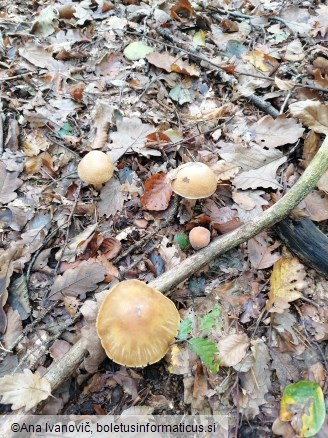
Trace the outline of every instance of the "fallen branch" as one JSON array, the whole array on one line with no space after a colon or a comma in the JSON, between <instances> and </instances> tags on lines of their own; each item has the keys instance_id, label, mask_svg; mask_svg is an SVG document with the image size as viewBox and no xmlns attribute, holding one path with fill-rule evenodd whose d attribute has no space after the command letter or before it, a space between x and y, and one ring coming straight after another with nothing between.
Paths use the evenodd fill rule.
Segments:
<instances>
[{"instance_id":1,"label":"fallen branch","mask_svg":"<svg viewBox=\"0 0 328 438\"><path fill-rule=\"evenodd\" d=\"M179 264L178 270L176 267L166 272L152 282L151 286L162 292L166 292L188 278L216 257L241 244L262 231L272 226L286 217L310 192L316 185L322 175L328 167L328 137L326 137L319 150L307 168L297 182L285 196L261 215L231 232L216 239L207 247L188 258ZM69 352L58 361L52 364L44 376L50 383L53 391L72 375L75 369L79 366L87 352L80 339L72 348Z\"/></svg>"}]
</instances>

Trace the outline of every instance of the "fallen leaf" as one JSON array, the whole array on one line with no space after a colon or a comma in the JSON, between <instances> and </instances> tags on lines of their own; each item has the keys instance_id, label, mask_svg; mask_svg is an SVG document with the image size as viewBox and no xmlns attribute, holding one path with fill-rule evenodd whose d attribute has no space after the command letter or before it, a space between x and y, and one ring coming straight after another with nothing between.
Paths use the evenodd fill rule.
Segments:
<instances>
[{"instance_id":1,"label":"fallen leaf","mask_svg":"<svg viewBox=\"0 0 328 438\"><path fill-rule=\"evenodd\" d=\"M18 178L18 172L9 172L6 168L6 166L3 161L0 161L0 204L6 204L13 200L17 198L17 194L15 191L22 185L23 181Z\"/></svg>"},{"instance_id":2,"label":"fallen leaf","mask_svg":"<svg viewBox=\"0 0 328 438\"><path fill-rule=\"evenodd\" d=\"M76 257L84 252L89 242L92 238L94 234L97 224L91 224L83 230L83 232L78 234L72 238L68 244L64 249L60 249L55 255L56 260L68 261L69 263L74 262Z\"/></svg>"},{"instance_id":3,"label":"fallen leaf","mask_svg":"<svg viewBox=\"0 0 328 438\"><path fill-rule=\"evenodd\" d=\"M32 23L31 33L42 37L46 37L50 35L55 32L55 28L57 26L59 15L58 9L52 6L45 7L47 8L42 9L39 15L36 20Z\"/></svg>"},{"instance_id":4,"label":"fallen leaf","mask_svg":"<svg viewBox=\"0 0 328 438\"><path fill-rule=\"evenodd\" d=\"M147 135L155 131L155 128L149 124L143 124L141 120L137 117L129 118L124 117L123 119L117 122L117 132L113 132L111 135L112 144L110 145L111 149L109 155L115 163L116 161L130 149L147 157L151 155L160 156L161 152L157 150L145 147Z\"/></svg>"},{"instance_id":5,"label":"fallen leaf","mask_svg":"<svg viewBox=\"0 0 328 438\"><path fill-rule=\"evenodd\" d=\"M13 310L10 306L7 313L7 326L3 339L5 348L9 350L16 340L21 334L23 329L22 328L22 322L19 314L17 310Z\"/></svg>"},{"instance_id":6,"label":"fallen leaf","mask_svg":"<svg viewBox=\"0 0 328 438\"><path fill-rule=\"evenodd\" d=\"M248 247L249 257L251 264L254 269L265 269L271 267L276 261L280 259L280 254L273 252L281 245L277 240L274 244L270 245L268 241L268 236L266 232L262 232L249 240L248 243Z\"/></svg>"},{"instance_id":7,"label":"fallen leaf","mask_svg":"<svg viewBox=\"0 0 328 438\"><path fill-rule=\"evenodd\" d=\"M108 140L108 130L112 120L115 108L104 101L98 100L96 104L92 113L92 117L93 121L92 125L94 133L91 142L90 147L93 149L101 149L105 145Z\"/></svg>"},{"instance_id":8,"label":"fallen leaf","mask_svg":"<svg viewBox=\"0 0 328 438\"><path fill-rule=\"evenodd\" d=\"M175 4L171 6L170 11L170 17L175 19L179 21L181 21L180 15L181 16L185 18L190 18L193 14L194 16L195 12L190 3L189 0L177 0Z\"/></svg>"},{"instance_id":9,"label":"fallen leaf","mask_svg":"<svg viewBox=\"0 0 328 438\"><path fill-rule=\"evenodd\" d=\"M68 342L64 340L62 340L56 339L52 345L49 350L50 354L50 355L54 360L58 360L62 357L71 349L72 345Z\"/></svg>"},{"instance_id":10,"label":"fallen leaf","mask_svg":"<svg viewBox=\"0 0 328 438\"><path fill-rule=\"evenodd\" d=\"M259 168L243 172L242 172L235 177L232 182L235 186L235 187L243 190L247 189L266 188L270 188L277 189L282 187L280 183L276 180L276 176L277 170L288 158L284 156L263 166Z\"/></svg>"},{"instance_id":11,"label":"fallen leaf","mask_svg":"<svg viewBox=\"0 0 328 438\"><path fill-rule=\"evenodd\" d=\"M185 61L180 58L174 62L171 67L171 71L174 72L183 74L188 76L192 76L199 77L200 73L198 69L194 64L190 65L187 61Z\"/></svg>"},{"instance_id":12,"label":"fallen leaf","mask_svg":"<svg viewBox=\"0 0 328 438\"><path fill-rule=\"evenodd\" d=\"M135 41L126 46L123 52L125 57L130 61L134 61L142 59L146 57L149 53L153 52L154 49L148 46L142 42L140 41Z\"/></svg>"},{"instance_id":13,"label":"fallen leaf","mask_svg":"<svg viewBox=\"0 0 328 438\"><path fill-rule=\"evenodd\" d=\"M171 185L168 179L166 174L162 173L152 175L148 180L145 181L145 187L144 194L140 197L140 201L143 209L153 211L159 211L166 210L169 204L172 194L172 190Z\"/></svg>"},{"instance_id":14,"label":"fallen leaf","mask_svg":"<svg viewBox=\"0 0 328 438\"><path fill-rule=\"evenodd\" d=\"M100 194L100 201L98 204L99 211L99 215L109 217L114 215L117 211L120 212L123 208L125 197L122 192L121 187L119 180L115 178L111 178L101 189Z\"/></svg>"},{"instance_id":15,"label":"fallen leaf","mask_svg":"<svg viewBox=\"0 0 328 438\"><path fill-rule=\"evenodd\" d=\"M221 361L220 364L223 366L233 366L238 364L245 357L249 344L249 340L246 334L231 334L221 339L218 343L219 357Z\"/></svg>"},{"instance_id":16,"label":"fallen leaf","mask_svg":"<svg viewBox=\"0 0 328 438\"><path fill-rule=\"evenodd\" d=\"M96 289L99 282L103 281L106 271L100 264L96 263L89 264L86 260L78 265L75 269L67 269L62 276L58 275L55 279L48 298L52 300L62 299L66 296L73 296L77 297L79 294L81 299L85 298L85 294Z\"/></svg>"},{"instance_id":17,"label":"fallen leaf","mask_svg":"<svg viewBox=\"0 0 328 438\"><path fill-rule=\"evenodd\" d=\"M245 193L241 192L232 192L232 198L237 205L244 210L248 211L254 209L256 205L256 202L249 196Z\"/></svg>"},{"instance_id":18,"label":"fallen leaf","mask_svg":"<svg viewBox=\"0 0 328 438\"><path fill-rule=\"evenodd\" d=\"M311 220L318 222L320 222L328 219L328 196L326 193L319 191L312 191L304 200L301 206L306 208L305 209Z\"/></svg>"},{"instance_id":19,"label":"fallen leaf","mask_svg":"<svg viewBox=\"0 0 328 438\"><path fill-rule=\"evenodd\" d=\"M300 101L289 105L289 109L291 113L294 117L298 117L302 122L306 126L314 131L318 133L328 134L328 105L322 103L318 101L306 100L304 101Z\"/></svg>"},{"instance_id":20,"label":"fallen leaf","mask_svg":"<svg viewBox=\"0 0 328 438\"><path fill-rule=\"evenodd\" d=\"M283 257L275 263L270 279L270 290L268 294L268 300L266 305L266 309L271 312L283 313L285 309L289 308L289 303L302 297L302 290L306 287L304 266L299 262L297 258L291 258Z\"/></svg>"},{"instance_id":21,"label":"fallen leaf","mask_svg":"<svg viewBox=\"0 0 328 438\"><path fill-rule=\"evenodd\" d=\"M267 115L250 127L250 132L255 142L259 143L262 147L273 148L287 144L293 144L303 135L304 129L296 120L291 118L287 119L285 115L281 115L274 119L271 115Z\"/></svg>"},{"instance_id":22,"label":"fallen leaf","mask_svg":"<svg viewBox=\"0 0 328 438\"><path fill-rule=\"evenodd\" d=\"M172 66L176 60L177 58L171 55L167 52L162 53L156 52L152 52L146 56L147 61L156 67L160 68L168 72L169 74L172 70Z\"/></svg>"},{"instance_id":23,"label":"fallen leaf","mask_svg":"<svg viewBox=\"0 0 328 438\"><path fill-rule=\"evenodd\" d=\"M121 245L120 241L115 238L105 238L102 242L99 248L99 249L102 253L108 260L112 260L113 259L120 253L121 249Z\"/></svg>"},{"instance_id":24,"label":"fallen leaf","mask_svg":"<svg viewBox=\"0 0 328 438\"><path fill-rule=\"evenodd\" d=\"M279 65L279 63L277 59L258 50L254 50L248 54L243 56L243 58L247 60L257 69L264 72L271 72L276 70Z\"/></svg>"},{"instance_id":25,"label":"fallen leaf","mask_svg":"<svg viewBox=\"0 0 328 438\"><path fill-rule=\"evenodd\" d=\"M18 374L5 376L0 379L0 394L2 397L2 404L11 404L14 411L23 407L25 411L28 411L37 405L37 404L51 395L51 385L45 378L41 378L38 374L33 374L29 369L25 369L23 372Z\"/></svg>"}]
</instances>

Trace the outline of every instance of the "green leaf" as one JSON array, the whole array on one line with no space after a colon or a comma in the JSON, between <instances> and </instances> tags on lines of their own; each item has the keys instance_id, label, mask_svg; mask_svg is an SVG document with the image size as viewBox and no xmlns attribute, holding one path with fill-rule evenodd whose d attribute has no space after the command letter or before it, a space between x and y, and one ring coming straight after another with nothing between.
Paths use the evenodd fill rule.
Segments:
<instances>
[{"instance_id":1,"label":"green leaf","mask_svg":"<svg viewBox=\"0 0 328 438\"><path fill-rule=\"evenodd\" d=\"M193 38L193 43L196 47L199 46L205 46L205 32L203 30L199 30L201 31L196 32Z\"/></svg>"},{"instance_id":2,"label":"green leaf","mask_svg":"<svg viewBox=\"0 0 328 438\"><path fill-rule=\"evenodd\" d=\"M214 326L216 328L218 329L222 327L222 324L221 319L222 313L217 303L215 305L212 311L200 318L200 323L199 327L201 331L205 334L209 334Z\"/></svg>"},{"instance_id":3,"label":"green leaf","mask_svg":"<svg viewBox=\"0 0 328 438\"><path fill-rule=\"evenodd\" d=\"M172 88L169 94L169 96L172 100L177 102L181 105L183 105L183 104L191 101L191 99L189 91L186 89L181 88L179 85L177 85L173 88Z\"/></svg>"},{"instance_id":4,"label":"green leaf","mask_svg":"<svg viewBox=\"0 0 328 438\"><path fill-rule=\"evenodd\" d=\"M216 374L218 371L220 362L216 355L218 353L217 349L216 344L212 342L207 339L199 338L194 338L189 341L189 347L191 351L198 355L204 364L210 371L212 374Z\"/></svg>"},{"instance_id":5,"label":"green leaf","mask_svg":"<svg viewBox=\"0 0 328 438\"><path fill-rule=\"evenodd\" d=\"M325 417L325 404L323 394L321 388L317 383L309 381L300 381L296 383L287 385L284 389L281 404L279 417L281 421L290 421L294 419L294 416L297 416L297 421L293 421L292 426L297 425L299 430L295 432L301 437L311 437L318 433L324 423Z\"/></svg>"},{"instance_id":6,"label":"green leaf","mask_svg":"<svg viewBox=\"0 0 328 438\"><path fill-rule=\"evenodd\" d=\"M179 327L179 331L177 339L181 341L187 339L192 330L192 322L189 318L185 318L187 319L180 321Z\"/></svg>"},{"instance_id":7,"label":"green leaf","mask_svg":"<svg viewBox=\"0 0 328 438\"><path fill-rule=\"evenodd\" d=\"M153 48L148 46L142 42L140 41L135 41L127 46L124 50L124 54L127 59L133 61L142 59L146 57L149 53L153 52Z\"/></svg>"},{"instance_id":8,"label":"green leaf","mask_svg":"<svg viewBox=\"0 0 328 438\"><path fill-rule=\"evenodd\" d=\"M58 137L63 138L68 135L72 135L73 131L72 126L67 122L65 122L62 128L61 127L57 133Z\"/></svg>"},{"instance_id":9,"label":"green leaf","mask_svg":"<svg viewBox=\"0 0 328 438\"><path fill-rule=\"evenodd\" d=\"M230 40L227 42L226 49L226 54L229 58L235 56L239 59L244 51L244 47L242 43L236 40Z\"/></svg>"},{"instance_id":10,"label":"green leaf","mask_svg":"<svg viewBox=\"0 0 328 438\"><path fill-rule=\"evenodd\" d=\"M177 233L174 237L173 239L174 243L177 243L182 251L187 248L189 244L189 240L185 233Z\"/></svg>"}]
</instances>

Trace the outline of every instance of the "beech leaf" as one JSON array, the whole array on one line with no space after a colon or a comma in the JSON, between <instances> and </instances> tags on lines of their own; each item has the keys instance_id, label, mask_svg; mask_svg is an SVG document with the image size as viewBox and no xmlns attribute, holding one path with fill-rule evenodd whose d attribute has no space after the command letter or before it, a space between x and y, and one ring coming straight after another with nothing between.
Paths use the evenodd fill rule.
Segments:
<instances>
[{"instance_id":1,"label":"beech leaf","mask_svg":"<svg viewBox=\"0 0 328 438\"><path fill-rule=\"evenodd\" d=\"M171 185L168 179L166 174L162 173L158 173L151 176L145 183L145 189L144 194L140 197L141 204L143 209L154 211L159 211L166 210L172 195L172 190Z\"/></svg>"},{"instance_id":2,"label":"beech leaf","mask_svg":"<svg viewBox=\"0 0 328 438\"><path fill-rule=\"evenodd\" d=\"M85 294L96 289L99 282L103 281L106 271L99 263L91 263L84 261L75 268L66 270L64 274L56 277L49 296L50 299L55 300L62 298L65 296L76 296L80 295L81 299L85 298Z\"/></svg>"},{"instance_id":3,"label":"beech leaf","mask_svg":"<svg viewBox=\"0 0 328 438\"><path fill-rule=\"evenodd\" d=\"M221 361L221 365L226 366L234 366L238 364L245 357L249 344L248 338L246 334L232 334L220 340L218 344L219 356Z\"/></svg>"},{"instance_id":4,"label":"beech leaf","mask_svg":"<svg viewBox=\"0 0 328 438\"><path fill-rule=\"evenodd\" d=\"M51 395L51 385L45 378L41 378L38 374L33 374L29 369L25 369L23 373L12 375L7 375L1 378L0 379L0 394L2 397L2 404L11 404L13 410L24 408L27 412L39 403L47 398Z\"/></svg>"}]
</instances>

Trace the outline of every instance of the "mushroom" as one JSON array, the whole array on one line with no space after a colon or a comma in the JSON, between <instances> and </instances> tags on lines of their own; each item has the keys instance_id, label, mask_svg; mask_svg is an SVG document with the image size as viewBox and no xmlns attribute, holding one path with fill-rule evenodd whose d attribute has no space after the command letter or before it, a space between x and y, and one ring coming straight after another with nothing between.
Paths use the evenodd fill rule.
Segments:
<instances>
[{"instance_id":1,"label":"mushroom","mask_svg":"<svg viewBox=\"0 0 328 438\"><path fill-rule=\"evenodd\" d=\"M200 226L196 226L190 231L189 236L189 240L192 247L197 250L205 247L209 244L211 236L210 232L207 228Z\"/></svg>"},{"instance_id":2,"label":"mushroom","mask_svg":"<svg viewBox=\"0 0 328 438\"><path fill-rule=\"evenodd\" d=\"M217 185L217 178L214 172L206 164L199 162L190 162L178 167L170 176L172 190L179 195L187 199L197 199L209 197L216 191Z\"/></svg>"},{"instance_id":3,"label":"mushroom","mask_svg":"<svg viewBox=\"0 0 328 438\"><path fill-rule=\"evenodd\" d=\"M130 367L142 367L157 362L166 354L178 331L180 316L173 302L160 292L140 280L125 280L113 287L103 301L99 310L96 323L97 332L107 356L118 364Z\"/></svg>"},{"instance_id":4,"label":"mushroom","mask_svg":"<svg viewBox=\"0 0 328 438\"><path fill-rule=\"evenodd\" d=\"M93 184L95 187L99 189L103 183L107 182L112 176L114 171L114 167L113 163L111 159L108 155L103 152L95 150L88 153L83 157L78 166L78 174L81 180L89 184Z\"/></svg>"}]
</instances>

